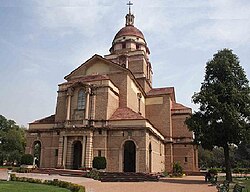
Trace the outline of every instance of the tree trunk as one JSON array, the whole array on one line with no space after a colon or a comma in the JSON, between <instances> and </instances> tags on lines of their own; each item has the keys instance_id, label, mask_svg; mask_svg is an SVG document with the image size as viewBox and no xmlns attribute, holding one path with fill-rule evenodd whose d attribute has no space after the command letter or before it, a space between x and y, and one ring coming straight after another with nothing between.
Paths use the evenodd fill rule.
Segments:
<instances>
[{"instance_id":1,"label":"tree trunk","mask_svg":"<svg viewBox=\"0 0 250 192\"><path fill-rule=\"evenodd\" d=\"M226 180L229 180L227 181L232 182L232 178L231 165L229 155L229 147L227 143L223 148L224 150L225 165L226 171Z\"/></svg>"}]
</instances>

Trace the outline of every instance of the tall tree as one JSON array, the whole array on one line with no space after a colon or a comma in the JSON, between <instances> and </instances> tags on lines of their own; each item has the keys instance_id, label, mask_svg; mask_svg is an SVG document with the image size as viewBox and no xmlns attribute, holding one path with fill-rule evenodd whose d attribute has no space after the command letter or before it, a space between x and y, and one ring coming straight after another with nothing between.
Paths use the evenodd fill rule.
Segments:
<instances>
[{"instance_id":1,"label":"tall tree","mask_svg":"<svg viewBox=\"0 0 250 192\"><path fill-rule=\"evenodd\" d=\"M24 128L20 127L12 120L7 120L4 116L0 115L0 166L5 160L10 163L19 162L19 161L21 157L24 152L25 141L24 132Z\"/></svg>"},{"instance_id":2,"label":"tall tree","mask_svg":"<svg viewBox=\"0 0 250 192\"><path fill-rule=\"evenodd\" d=\"M231 166L229 156L229 146L232 144L239 145L249 131L250 109L250 92L248 80L243 69L240 65L237 55L233 54L232 50L224 49L219 51L214 55L213 59L207 62L204 82L203 82L199 93L195 93L192 98L193 102L200 105L199 110L193 114L186 121L187 124L190 130L194 131L195 137L195 141L200 144L206 149L213 149L215 146L224 148L224 156L226 171L226 179L232 182Z\"/></svg>"}]
</instances>

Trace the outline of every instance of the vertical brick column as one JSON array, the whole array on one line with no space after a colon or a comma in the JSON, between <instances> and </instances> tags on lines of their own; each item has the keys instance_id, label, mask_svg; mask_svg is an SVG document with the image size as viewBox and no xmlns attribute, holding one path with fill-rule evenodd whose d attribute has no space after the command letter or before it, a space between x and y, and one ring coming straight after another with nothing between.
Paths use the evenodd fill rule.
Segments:
<instances>
[{"instance_id":1,"label":"vertical brick column","mask_svg":"<svg viewBox=\"0 0 250 192\"><path fill-rule=\"evenodd\" d=\"M89 119L89 112L90 98L90 88L88 87L86 87L86 92L85 90L86 95L86 99L85 110L85 119Z\"/></svg>"},{"instance_id":2,"label":"vertical brick column","mask_svg":"<svg viewBox=\"0 0 250 192\"><path fill-rule=\"evenodd\" d=\"M86 168L92 168L93 152L93 132L91 132L93 131L89 132L89 136L87 136L86 147L86 151L85 164Z\"/></svg>"},{"instance_id":3,"label":"vertical brick column","mask_svg":"<svg viewBox=\"0 0 250 192\"><path fill-rule=\"evenodd\" d=\"M63 136L60 136L59 141L58 155L57 166L60 167L62 166L63 152Z\"/></svg>"},{"instance_id":4,"label":"vertical brick column","mask_svg":"<svg viewBox=\"0 0 250 192\"><path fill-rule=\"evenodd\" d=\"M172 143L166 143L165 146L165 170L169 172L172 171L173 161L173 147Z\"/></svg>"},{"instance_id":5,"label":"vertical brick column","mask_svg":"<svg viewBox=\"0 0 250 192\"><path fill-rule=\"evenodd\" d=\"M67 139L68 139L67 136L64 136L63 143L63 154L62 165L65 169L67 154L67 142L68 144Z\"/></svg>"},{"instance_id":6,"label":"vertical brick column","mask_svg":"<svg viewBox=\"0 0 250 192\"><path fill-rule=\"evenodd\" d=\"M86 161L85 163L86 155L86 144L87 136L83 136L82 139L82 164L81 162L82 166L81 164L82 167L86 167Z\"/></svg>"}]
</instances>

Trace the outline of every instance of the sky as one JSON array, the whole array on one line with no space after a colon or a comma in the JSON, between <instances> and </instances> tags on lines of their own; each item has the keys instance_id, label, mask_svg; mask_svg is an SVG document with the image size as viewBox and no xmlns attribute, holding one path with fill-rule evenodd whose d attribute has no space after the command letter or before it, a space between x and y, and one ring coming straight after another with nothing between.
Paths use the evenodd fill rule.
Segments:
<instances>
[{"instance_id":1,"label":"sky","mask_svg":"<svg viewBox=\"0 0 250 192\"><path fill-rule=\"evenodd\" d=\"M128 11L127 0L0 0L0 114L9 119L15 120L17 124L27 126L28 123L55 113L58 84L65 82L64 77L95 54L104 55L109 54L109 49L115 35L125 24L125 16ZM143 32L150 51L150 59L153 69L153 87L164 87L175 86L176 101L197 110L198 106L193 104L191 98L195 92L199 92L201 84L204 79L206 63L213 58L213 54L224 48L232 49L234 53L238 55L241 65L244 69L249 80L250 76L250 0L133 0L132 12L135 16L135 26Z\"/></svg>"}]
</instances>

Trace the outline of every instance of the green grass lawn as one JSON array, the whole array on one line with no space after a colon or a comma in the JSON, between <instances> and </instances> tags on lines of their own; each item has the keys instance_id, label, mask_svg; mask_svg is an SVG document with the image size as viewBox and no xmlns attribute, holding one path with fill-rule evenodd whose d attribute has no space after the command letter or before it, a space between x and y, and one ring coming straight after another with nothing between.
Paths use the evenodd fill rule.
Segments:
<instances>
[{"instance_id":1,"label":"green grass lawn","mask_svg":"<svg viewBox=\"0 0 250 192\"><path fill-rule=\"evenodd\" d=\"M241 185L245 186L245 190L244 188L243 192L247 191L250 192L250 177L246 178L248 179L244 178L234 178L233 181Z\"/></svg>"},{"instance_id":2,"label":"green grass lawn","mask_svg":"<svg viewBox=\"0 0 250 192\"><path fill-rule=\"evenodd\" d=\"M233 187L234 187L236 183L245 187L243 190L243 192L250 192L250 177L233 177L233 183L230 183L230 190L229 190L230 192L233 191ZM225 180L225 177L218 177L218 182L221 183Z\"/></svg>"},{"instance_id":3,"label":"green grass lawn","mask_svg":"<svg viewBox=\"0 0 250 192\"><path fill-rule=\"evenodd\" d=\"M8 181L0 181L0 192L70 192L69 190L62 188L61 188L54 186L41 184L37 184L24 182Z\"/></svg>"}]
</instances>

